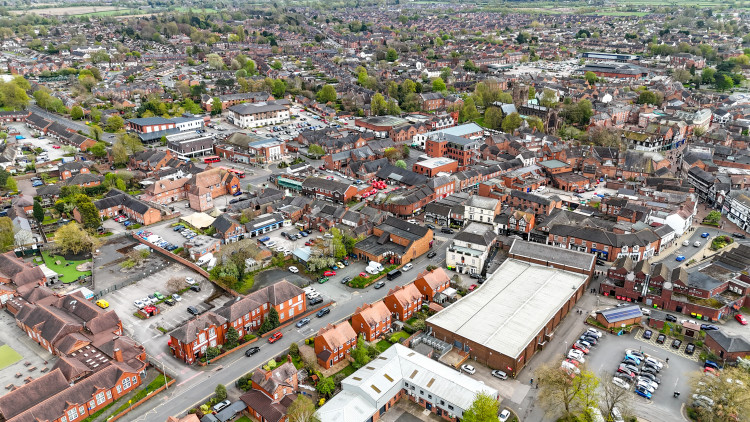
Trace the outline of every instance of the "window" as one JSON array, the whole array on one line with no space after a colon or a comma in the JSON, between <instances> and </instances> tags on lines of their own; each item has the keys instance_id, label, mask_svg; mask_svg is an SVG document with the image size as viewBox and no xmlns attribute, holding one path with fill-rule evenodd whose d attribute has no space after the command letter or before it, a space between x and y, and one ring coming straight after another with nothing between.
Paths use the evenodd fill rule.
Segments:
<instances>
[{"instance_id":1,"label":"window","mask_svg":"<svg viewBox=\"0 0 750 422\"><path fill-rule=\"evenodd\" d=\"M133 385L137 384L137 377L135 376L133 376L131 382L132 380L132 384L135 384Z\"/></svg>"},{"instance_id":2,"label":"window","mask_svg":"<svg viewBox=\"0 0 750 422\"><path fill-rule=\"evenodd\" d=\"M442 405L446 405L445 404L444 400L440 400L440 404Z\"/></svg>"},{"instance_id":3,"label":"window","mask_svg":"<svg viewBox=\"0 0 750 422\"><path fill-rule=\"evenodd\" d=\"M124 389L128 389L131 387L131 383L130 378L126 378L122 380L123 387Z\"/></svg>"},{"instance_id":4,"label":"window","mask_svg":"<svg viewBox=\"0 0 750 422\"><path fill-rule=\"evenodd\" d=\"M85 411L85 407L84 406L80 406L79 409L79 413L82 415L84 415Z\"/></svg>"},{"instance_id":5,"label":"window","mask_svg":"<svg viewBox=\"0 0 750 422\"><path fill-rule=\"evenodd\" d=\"M107 390L109 391L106 391L106 396L108 400L112 398L112 394L111 391Z\"/></svg>"},{"instance_id":6,"label":"window","mask_svg":"<svg viewBox=\"0 0 750 422\"><path fill-rule=\"evenodd\" d=\"M452 405L448 405L448 409L451 410L453 410L454 409Z\"/></svg>"},{"instance_id":7,"label":"window","mask_svg":"<svg viewBox=\"0 0 750 422\"><path fill-rule=\"evenodd\" d=\"M97 405L98 405L102 404L105 400L105 394L102 392L101 392L96 395L96 401Z\"/></svg>"},{"instance_id":8,"label":"window","mask_svg":"<svg viewBox=\"0 0 750 422\"><path fill-rule=\"evenodd\" d=\"M120 385L118 384L116 387L117 392L119 395L122 391L122 389Z\"/></svg>"},{"instance_id":9,"label":"window","mask_svg":"<svg viewBox=\"0 0 750 422\"><path fill-rule=\"evenodd\" d=\"M60 421L63 422L67 422L67 418L64 416L62 417L61 417Z\"/></svg>"},{"instance_id":10,"label":"window","mask_svg":"<svg viewBox=\"0 0 750 422\"><path fill-rule=\"evenodd\" d=\"M75 420L78 417L78 413L77 408L74 407L67 412L68 419L71 421Z\"/></svg>"}]
</instances>

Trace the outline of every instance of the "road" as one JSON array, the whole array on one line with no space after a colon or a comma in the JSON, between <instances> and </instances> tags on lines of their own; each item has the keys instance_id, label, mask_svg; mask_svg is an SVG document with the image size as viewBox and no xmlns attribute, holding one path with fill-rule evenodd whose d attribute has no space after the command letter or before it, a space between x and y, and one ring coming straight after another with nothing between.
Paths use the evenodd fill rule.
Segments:
<instances>
[{"instance_id":1,"label":"road","mask_svg":"<svg viewBox=\"0 0 750 422\"><path fill-rule=\"evenodd\" d=\"M689 246L680 245L679 249L664 257L658 257L671 269L676 268L685 262L689 262L692 258L700 261L703 257L703 251L707 249L710 245L711 240L720 234L731 236L731 233L715 228L711 228L707 226L695 226L695 232L688 238ZM681 262L676 261L677 256L685 256L685 260ZM704 238L700 237L702 233L709 233L709 238ZM700 247L695 247L694 242L700 242Z\"/></svg>"},{"instance_id":2,"label":"road","mask_svg":"<svg viewBox=\"0 0 750 422\"><path fill-rule=\"evenodd\" d=\"M284 335L282 339L271 345L263 338L251 345L260 347L260 351L251 357L244 357L244 351L237 352L205 367L189 367L172 357L167 344L166 336L158 335L143 343L149 354L159 361L163 361L167 367L177 370L177 382L174 387L156 399L130 413L130 421L161 421L170 416L184 415L191 408L206 401L212 395L216 384L223 384L231 388L239 377L251 371L287 350L292 342L300 343L314 334L326 324L347 320L357 307L380 300L387 294L389 288L407 284L429 265L441 266L451 237L436 236L436 241L433 249L438 255L431 260L424 255L413 262L414 268L403 276L387 283L385 288L377 290L371 286L365 289L351 289L340 285L338 276L326 284L315 286L325 297L329 297L328 290L345 288L347 293L337 295L342 298L331 306L331 314L321 319L313 317L311 323L301 329L297 329L293 324L280 330Z\"/></svg>"}]
</instances>

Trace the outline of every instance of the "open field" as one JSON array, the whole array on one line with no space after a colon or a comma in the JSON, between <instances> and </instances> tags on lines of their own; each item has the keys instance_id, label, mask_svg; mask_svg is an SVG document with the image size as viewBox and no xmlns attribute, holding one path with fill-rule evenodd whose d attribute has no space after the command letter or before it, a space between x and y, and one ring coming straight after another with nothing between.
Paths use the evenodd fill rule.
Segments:
<instances>
[{"instance_id":1,"label":"open field","mask_svg":"<svg viewBox=\"0 0 750 422\"><path fill-rule=\"evenodd\" d=\"M6 368L8 366L21 360L22 356L8 345L0 346L0 369Z\"/></svg>"},{"instance_id":2,"label":"open field","mask_svg":"<svg viewBox=\"0 0 750 422\"><path fill-rule=\"evenodd\" d=\"M128 10L114 6L73 6L71 7L58 7L22 10L11 10L10 13L19 15L32 13L42 15L53 16L76 15L84 15L91 14L96 15L102 13L107 13L112 14L121 11Z\"/></svg>"}]
</instances>

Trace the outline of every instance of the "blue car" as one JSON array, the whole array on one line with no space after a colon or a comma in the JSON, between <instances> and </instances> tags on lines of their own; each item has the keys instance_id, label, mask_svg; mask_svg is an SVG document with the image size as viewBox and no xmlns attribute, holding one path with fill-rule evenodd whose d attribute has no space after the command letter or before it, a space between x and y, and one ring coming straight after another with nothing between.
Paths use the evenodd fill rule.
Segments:
<instances>
[{"instance_id":1,"label":"blue car","mask_svg":"<svg viewBox=\"0 0 750 422\"><path fill-rule=\"evenodd\" d=\"M173 229L173 231L177 232L178 231L183 230L185 227L181 224L176 226Z\"/></svg>"},{"instance_id":2,"label":"blue car","mask_svg":"<svg viewBox=\"0 0 750 422\"><path fill-rule=\"evenodd\" d=\"M335 265L334 265L330 267L332 268L330 269L335 270L333 271L340 269Z\"/></svg>"},{"instance_id":3,"label":"blue car","mask_svg":"<svg viewBox=\"0 0 750 422\"><path fill-rule=\"evenodd\" d=\"M709 233L707 232L705 232L701 234L701 238L707 238L709 237Z\"/></svg>"},{"instance_id":4,"label":"blue car","mask_svg":"<svg viewBox=\"0 0 750 422\"><path fill-rule=\"evenodd\" d=\"M259 241L263 243L267 242L269 239L270 241L270 237L266 236L259 239Z\"/></svg>"},{"instance_id":5,"label":"blue car","mask_svg":"<svg viewBox=\"0 0 750 422\"><path fill-rule=\"evenodd\" d=\"M242 195L242 191L238 191L233 194L232 195L236 197L237 196L238 196Z\"/></svg>"},{"instance_id":6,"label":"blue car","mask_svg":"<svg viewBox=\"0 0 750 422\"><path fill-rule=\"evenodd\" d=\"M126 226L126 227L132 224L129 220L127 220L123 222L124 226Z\"/></svg>"},{"instance_id":7,"label":"blue car","mask_svg":"<svg viewBox=\"0 0 750 422\"><path fill-rule=\"evenodd\" d=\"M635 392L639 395L648 399L650 399L652 398L652 394L649 392L648 391L636 388Z\"/></svg>"},{"instance_id":8,"label":"blue car","mask_svg":"<svg viewBox=\"0 0 750 422\"><path fill-rule=\"evenodd\" d=\"M685 256L681 255L680 255L676 257L676 261L681 262L685 260L686 258Z\"/></svg>"},{"instance_id":9,"label":"blue car","mask_svg":"<svg viewBox=\"0 0 750 422\"><path fill-rule=\"evenodd\" d=\"M625 358L629 360L633 360L638 365L640 365L641 360L636 356L630 354L626 354Z\"/></svg>"}]
</instances>

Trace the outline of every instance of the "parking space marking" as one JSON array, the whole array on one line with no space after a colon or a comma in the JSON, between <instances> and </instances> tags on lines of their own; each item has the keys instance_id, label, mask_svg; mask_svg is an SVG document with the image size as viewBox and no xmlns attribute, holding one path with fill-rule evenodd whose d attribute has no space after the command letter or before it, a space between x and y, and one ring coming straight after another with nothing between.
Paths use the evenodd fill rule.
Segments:
<instances>
[{"instance_id":1,"label":"parking space marking","mask_svg":"<svg viewBox=\"0 0 750 422\"><path fill-rule=\"evenodd\" d=\"M644 331L643 329L639 329L635 334L635 338L639 341L659 348L663 350L682 357L692 361L699 362L699 356L695 352L691 355L684 352L685 348L687 345L684 341L677 350L671 347L672 339L668 336L664 343L660 344L653 340L647 340L643 338L642 334Z\"/></svg>"}]
</instances>

